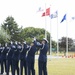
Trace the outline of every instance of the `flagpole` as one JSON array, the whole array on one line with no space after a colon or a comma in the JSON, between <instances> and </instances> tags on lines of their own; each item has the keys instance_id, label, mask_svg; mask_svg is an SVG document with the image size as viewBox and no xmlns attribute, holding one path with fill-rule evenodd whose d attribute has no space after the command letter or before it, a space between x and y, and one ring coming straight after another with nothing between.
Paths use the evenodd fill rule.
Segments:
<instances>
[{"instance_id":1,"label":"flagpole","mask_svg":"<svg viewBox=\"0 0 75 75\"><path fill-rule=\"evenodd\" d=\"M59 46L58 35L58 12L57 15L57 57L59 53Z\"/></svg>"},{"instance_id":2,"label":"flagpole","mask_svg":"<svg viewBox=\"0 0 75 75\"><path fill-rule=\"evenodd\" d=\"M51 57L52 49L52 42L51 31L51 27L52 29L51 24L51 18L50 20L50 55Z\"/></svg>"},{"instance_id":3,"label":"flagpole","mask_svg":"<svg viewBox=\"0 0 75 75\"><path fill-rule=\"evenodd\" d=\"M67 18L66 19L66 55L68 58L68 29Z\"/></svg>"},{"instance_id":4,"label":"flagpole","mask_svg":"<svg viewBox=\"0 0 75 75\"><path fill-rule=\"evenodd\" d=\"M46 13L45 14L45 37L47 40L47 30L46 32L47 25L46 14ZM46 12L46 2L45 4L45 12Z\"/></svg>"},{"instance_id":5,"label":"flagpole","mask_svg":"<svg viewBox=\"0 0 75 75\"><path fill-rule=\"evenodd\" d=\"M52 30L51 27L52 29L51 22L51 16L50 18L50 57L52 54L52 39L51 34ZM50 6L50 13L51 11L51 4Z\"/></svg>"}]
</instances>

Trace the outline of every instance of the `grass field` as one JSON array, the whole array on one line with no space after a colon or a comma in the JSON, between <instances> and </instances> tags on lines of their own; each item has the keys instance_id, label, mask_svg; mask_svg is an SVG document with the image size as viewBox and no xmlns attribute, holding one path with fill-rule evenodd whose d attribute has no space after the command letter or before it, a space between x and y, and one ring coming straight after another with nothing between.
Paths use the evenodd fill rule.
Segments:
<instances>
[{"instance_id":1,"label":"grass field","mask_svg":"<svg viewBox=\"0 0 75 75\"><path fill-rule=\"evenodd\" d=\"M47 61L47 65L48 75L75 75L75 58L61 58L59 59L52 59ZM36 75L38 75L38 61L36 59L35 62Z\"/></svg>"}]
</instances>

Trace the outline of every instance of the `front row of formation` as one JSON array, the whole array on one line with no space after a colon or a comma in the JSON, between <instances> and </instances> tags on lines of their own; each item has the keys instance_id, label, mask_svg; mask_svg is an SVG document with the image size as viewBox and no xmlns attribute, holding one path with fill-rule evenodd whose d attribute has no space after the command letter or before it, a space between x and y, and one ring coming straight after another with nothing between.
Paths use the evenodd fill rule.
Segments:
<instances>
[{"instance_id":1,"label":"front row of formation","mask_svg":"<svg viewBox=\"0 0 75 75\"><path fill-rule=\"evenodd\" d=\"M3 48L0 43L0 56L1 71L0 71L2 75L4 72L4 67L5 69L6 75L9 75L10 68L11 66L11 71L12 75L16 75L15 72L17 69L17 75L36 75L35 72L34 66L35 60L35 52L38 50L40 50L40 52L38 60L38 71L39 75L47 75L47 57L48 45L48 41L44 38L41 43L37 42L35 37L33 41L30 45L25 44L27 43L25 42L24 41L22 45L20 42L11 42L9 46L8 45L6 42L4 47ZM23 71L23 66L25 71L24 73ZM37 49L38 46L39 49ZM20 61L20 65L19 63Z\"/></svg>"}]
</instances>

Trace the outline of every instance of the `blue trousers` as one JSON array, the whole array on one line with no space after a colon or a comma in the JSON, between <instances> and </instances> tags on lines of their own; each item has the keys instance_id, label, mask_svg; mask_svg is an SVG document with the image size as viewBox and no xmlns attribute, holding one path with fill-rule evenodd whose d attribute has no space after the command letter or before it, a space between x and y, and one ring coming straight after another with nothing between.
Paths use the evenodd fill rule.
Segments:
<instances>
[{"instance_id":1,"label":"blue trousers","mask_svg":"<svg viewBox=\"0 0 75 75\"><path fill-rule=\"evenodd\" d=\"M1 62L1 74L3 74L4 70L4 66L5 68L5 72L7 72L6 63L6 59L2 59Z\"/></svg>"},{"instance_id":2,"label":"blue trousers","mask_svg":"<svg viewBox=\"0 0 75 75\"><path fill-rule=\"evenodd\" d=\"M47 75L47 68L46 65L47 67L47 62L44 62L39 60L38 63L38 67L39 75Z\"/></svg>"},{"instance_id":3,"label":"blue trousers","mask_svg":"<svg viewBox=\"0 0 75 75\"><path fill-rule=\"evenodd\" d=\"M19 75L19 69L18 64L19 60L12 60L12 75L15 75L15 71L17 70L17 75Z\"/></svg>"},{"instance_id":4,"label":"blue trousers","mask_svg":"<svg viewBox=\"0 0 75 75\"><path fill-rule=\"evenodd\" d=\"M25 59L21 59L20 62L21 74L22 75L23 75L23 68L24 66L25 74L26 75L27 75L27 69L26 60Z\"/></svg>"},{"instance_id":5,"label":"blue trousers","mask_svg":"<svg viewBox=\"0 0 75 75\"><path fill-rule=\"evenodd\" d=\"M30 61L30 63L28 60L27 65L27 75L35 75L34 63L34 61Z\"/></svg>"},{"instance_id":6,"label":"blue trousers","mask_svg":"<svg viewBox=\"0 0 75 75\"><path fill-rule=\"evenodd\" d=\"M11 60L7 60L7 75L9 75L10 65L11 67L11 73L12 71L12 60L10 59Z\"/></svg>"}]
</instances>

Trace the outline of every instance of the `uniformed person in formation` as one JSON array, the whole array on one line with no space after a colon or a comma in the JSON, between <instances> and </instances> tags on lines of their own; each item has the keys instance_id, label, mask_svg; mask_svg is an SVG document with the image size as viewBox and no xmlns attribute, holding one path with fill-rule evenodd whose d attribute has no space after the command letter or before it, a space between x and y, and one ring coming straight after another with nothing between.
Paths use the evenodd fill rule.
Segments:
<instances>
[{"instance_id":1,"label":"uniformed person in formation","mask_svg":"<svg viewBox=\"0 0 75 75\"><path fill-rule=\"evenodd\" d=\"M1 74L5 73L4 72L4 68L5 66L5 71L7 74L7 67L6 66L7 62L6 64L7 58L7 54L9 50L8 44L6 43L5 42L5 47L3 49L1 56L2 60L1 61ZM3 67L3 65L4 65L4 66Z\"/></svg>"},{"instance_id":2,"label":"uniformed person in formation","mask_svg":"<svg viewBox=\"0 0 75 75\"><path fill-rule=\"evenodd\" d=\"M12 71L12 58L14 46L12 40L10 43L10 50L8 51L7 60L7 75L9 75L9 72L11 66L11 73Z\"/></svg>"},{"instance_id":3,"label":"uniformed person in formation","mask_svg":"<svg viewBox=\"0 0 75 75\"><path fill-rule=\"evenodd\" d=\"M42 44L39 45L40 49L41 48L39 57L38 61L38 65L39 75L47 75L47 55L48 47L48 43L47 39L44 38L42 41Z\"/></svg>"},{"instance_id":4,"label":"uniformed person in formation","mask_svg":"<svg viewBox=\"0 0 75 75\"><path fill-rule=\"evenodd\" d=\"M17 40L13 45L13 50L14 50L12 58L12 75L15 75L15 70L17 70L17 75L19 75L19 69L18 65L19 59L19 51L17 49L17 44L18 46L17 42Z\"/></svg>"},{"instance_id":5,"label":"uniformed person in formation","mask_svg":"<svg viewBox=\"0 0 75 75\"><path fill-rule=\"evenodd\" d=\"M48 51L48 42L46 38L43 38L42 43L39 43L38 41L36 41L36 38L34 37L34 42L31 44L31 48L30 48L28 56L30 56L29 58L26 59L29 60L29 63L27 62L28 63L29 69L31 69L33 73L32 73L32 75L35 75L35 73L34 73L35 71L34 71L34 58L33 59L34 56L36 51L38 51L36 50L36 47L42 48L40 49L40 55L39 55L39 59L38 59L38 70L39 70L39 75L47 75L47 51ZM28 70L28 75L30 75L30 70ZM32 55L30 56L30 55ZM32 56L32 57L31 56Z\"/></svg>"},{"instance_id":6,"label":"uniformed person in formation","mask_svg":"<svg viewBox=\"0 0 75 75\"><path fill-rule=\"evenodd\" d=\"M0 42L0 67L1 67L1 61L2 61L1 53L2 53L3 48ZM1 71L0 71L1 72ZM1 74L1 73L0 74Z\"/></svg>"},{"instance_id":7,"label":"uniformed person in formation","mask_svg":"<svg viewBox=\"0 0 75 75\"><path fill-rule=\"evenodd\" d=\"M28 48L26 42L27 41L23 42L21 54L20 52L20 65L21 73L20 71L21 74L19 75L23 75L23 67L24 67L25 74L24 72L24 74L27 75L27 70L26 59L26 55Z\"/></svg>"},{"instance_id":8,"label":"uniformed person in formation","mask_svg":"<svg viewBox=\"0 0 75 75\"><path fill-rule=\"evenodd\" d=\"M31 44L27 55L27 75L32 75L30 74L35 75L34 62L35 64L35 52L37 51L36 46L35 38L34 40Z\"/></svg>"},{"instance_id":9,"label":"uniformed person in formation","mask_svg":"<svg viewBox=\"0 0 75 75\"><path fill-rule=\"evenodd\" d=\"M22 46L21 42L18 42L17 48L18 54L19 52L18 58L19 56L18 61L20 58L20 53L22 50Z\"/></svg>"}]
</instances>

